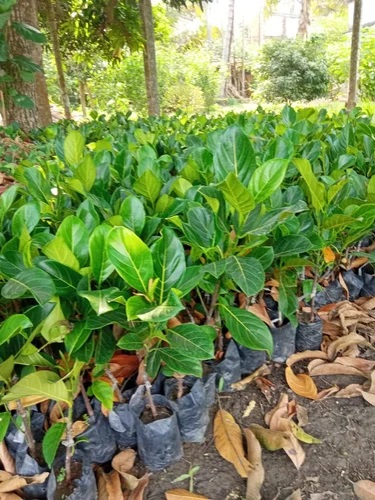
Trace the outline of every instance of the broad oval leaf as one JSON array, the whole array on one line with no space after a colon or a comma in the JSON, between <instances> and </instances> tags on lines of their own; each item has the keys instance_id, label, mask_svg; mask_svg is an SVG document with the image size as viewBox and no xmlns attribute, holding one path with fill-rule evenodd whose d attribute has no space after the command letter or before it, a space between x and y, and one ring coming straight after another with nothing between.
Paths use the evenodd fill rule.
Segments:
<instances>
[{"instance_id":1,"label":"broad oval leaf","mask_svg":"<svg viewBox=\"0 0 375 500\"><path fill-rule=\"evenodd\" d=\"M103 405L107 410L112 410L113 406L113 399L114 395L112 387L106 382L99 380L97 380L92 383L91 388L94 395Z\"/></svg>"},{"instance_id":2,"label":"broad oval leaf","mask_svg":"<svg viewBox=\"0 0 375 500\"><path fill-rule=\"evenodd\" d=\"M83 136L79 131L73 130L67 136L64 141L64 156L67 163L72 166L77 166L83 156L85 144L85 140Z\"/></svg>"},{"instance_id":3,"label":"broad oval leaf","mask_svg":"<svg viewBox=\"0 0 375 500\"><path fill-rule=\"evenodd\" d=\"M250 180L249 186L249 190L257 203L259 203L267 199L283 182L288 166L288 160L282 159L273 159L266 162L255 170Z\"/></svg>"},{"instance_id":4,"label":"broad oval leaf","mask_svg":"<svg viewBox=\"0 0 375 500\"><path fill-rule=\"evenodd\" d=\"M132 231L124 227L116 227L111 230L107 238L108 258L124 281L137 290L142 292L147 293L149 280L153 277L153 261L151 251L143 241Z\"/></svg>"},{"instance_id":5,"label":"broad oval leaf","mask_svg":"<svg viewBox=\"0 0 375 500\"><path fill-rule=\"evenodd\" d=\"M256 259L252 257L242 257L232 256L227 260L226 273L247 296L256 295L259 291L263 289L265 280L265 275L262 264Z\"/></svg>"},{"instance_id":6,"label":"broad oval leaf","mask_svg":"<svg viewBox=\"0 0 375 500\"><path fill-rule=\"evenodd\" d=\"M41 260L34 259L36 266L46 272L51 276L53 281L55 285L57 295L68 298L75 295L78 284L82 277L79 273L61 263L51 260L42 258Z\"/></svg>"},{"instance_id":7,"label":"broad oval leaf","mask_svg":"<svg viewBox=\"0 0 375 500\"><path fill-rule=\"evenodd\" d=\"M216 332L214 328L206 326L199 326L192 323L178 325L168 331L166 336L171 348L174 348L185 354L190 356L195 359L202 360L212 359L214 356L214 347L213 342L216 337Z\"/></svg>"},{"instance_id":8,"label":"broad oval leaf","mask_svg":"<svg viewBox=\"0 0 375 500\"><path fill-rule=\"evenodd\" d=\"M25 296L32 297L42 306L48 302L52 298L55 293L55 286L50 276L40 269L32 268L28 268L10 279L4 286L1 292L3 297L10 299L20 298Z\"/></svg>"},{"instance_id":9,"label":"broad oval leaf","mask_svg":"<svg viewBox=\"0 0 375 500\"><path fill-rule=\"evenodd\" d=\"M158 177L150 170L146 170L135 182L133 186L135 192L143 196L153 204L154 204L157 198L162 187L162 183Z\"/></svg>"},{"instance_id":10,"label":"broad oval leaf","mask_svg":"<svg viewBox=\"0 0 375 500\"><path fill-rule=\"evenodd\" d=\"M230 172L224 181L220 183L217 187L223 193L226 200L231 206L241 214L246 214L253 209L255 205L254 198L249 190L240 182L235 173Z\"/></svg>"},{"instance_id":11,"label":"broad oval leaf","mask_svg":"<svg viewBox=\"0 0 375 500\"><path fill-rule=\"evenodd\" d=\"M2 324L0 328L0 345L9 340L10 338L19 333L24 329L32 327L33 325L29 318L22 314L14 314L6 319Z\"/></svg>"},{"instance_id":12,"label":"broad oval leaf","mask_svg":"<svg viewBox=\"0 0 375 500\"><path fill-rule=\"evenodd\" d=\"M268 355L271 355L273 350L273 343L272 336L267 326L256 316L250 312L242 309L227 306L223 304L220 304L220 310L225 323L233 338L242 345L251 349L258 350L263 350L267 351Z\"/></svg>"},{"instance_id":13,"label":"broad oval leaf","mask_svg":"<svg viewBox=\"0 0 375 500\"><path fill-rule=\"evenodd\" d=\"M144 227L146 219L146 215L143 203L135 196L128 196L123 202L120 208L119 214L120 214L124 222L124 225L138 235L140 235Z\"/></svg>"},{"instance_id":14,"label":"broad oval leaf","mask_svg":"<svg viewBox=\"0 0 375 500\"><path fill-rule=\"evenodd\" d=\"M163 301L166 295L172 287L174 287L184 273L186 268L185 257L185 252L182 244L171 228L165 227L162 231L162 237L160 238L152 245L151 250L153 259L155 275L159 278L159 282L157 286L156 291L161 301Z\"/></svg>"},{"instance_id":15,"label":"broad oval leaf","mask_svg":"<svg viewBox=\"0 0 375 500\"><path fill-rule=\"evenodd\" d=\"M274 245L274 249L275 257L283 257L293 255L297 255L308 251L312 248L312 244L309 239L304 236L300 235L287 235L276 240Z\"/></svg>"},{"instance_id":16,"label":"broad oval leaf","mask_svg":"<svg viewBox=\"0 0 375 500\"><path fill-rule=\"evenodd\" d=\"M80 270L80 264L78 260L63 238L57 236L45 245L42 249L43 253L50 259L58 262L76 271Z\"/></svg>"},{"instance_id":17,"label":"broad oval leaf","mask_svg":"<svg viewBox=\"0 0 375 500\"><path fill-rule=\"evenodd\" d=\"M51 468L62 439L66 429L66 423L60 422L54 424L50 427L46 433L43 438L42 444L42 448L43 456L49 468Z\"/></svg>"},{"instance_id":18,"label":"broad oval leaf","mask_svg":"<svg viewBox=\"0 0 375 500\"><path fill-rule=\"evenodd\" d=\"M172 372L177 373L196 376L197 377L201 377L203 372L201 363L199 360L193 359L189 356L180 352L179 350L170 348L163 348L158 350L161 359Z\"/></svg>"},{"instance_id":19,"label":"broad oval leaf","mask_svg":"<svg viewBox=\"0 0 375 500\"><path fill-rule=\"evenodd\" d=\"M7 433L11 420L11 413L5 412L1 412L0 415L0 443L3 441Z\"/></svg>"},{"instance_id":20,"label":"broad oval leaf","mask_svg":"<svg viewBox=\"0 0 375 500\"><path fill-rule=\"evenodd\" d=\"M297 394L306 398L312 399L316 399L318 391L314 381L309 375L304 374L300 374L296 375L290 366L286 366L285 373L286 380L290 388Z\"/></svg>"},{"instance_id":21,"label":"broad oval leaf","mask_svg":"<svg viewBox=\"0 0 375 500\"><path fill-rule=\"evenodd\" d=\"M112 229L109 225L103 224L94 229L89 239L89 245L90 265L93 276L100 286L105 279L107 279L114 270L114 265L109 261L106 242L108 235Z\"/></svg>"},{"instance_id":22,"label":"broad oval leaf","mask_svg":"<svg viewBox=\"0 0 375 500\"><path fill-rule=\"evenodd\" d=\"M88 248L89 234L87 229L82 221L77 216L72 215L65 218L61 223L56 233L56 237L62 238L79 262L81 267L82 267L86 264L88 256Z\"/></svg>"},{"instance_id":23,"label":"broad oval leaf","mask_svg":"<svg viewBox=\"0 0 375 500\"><path fill-rule=\"evenodd\" d=\"M12 218L12 234L15 236L21 236L24 226L29 234L31 233L38 223L41 215L39 203L36 201L32 201L21 206L14 214Z\"/></svg>"}]
</instances>

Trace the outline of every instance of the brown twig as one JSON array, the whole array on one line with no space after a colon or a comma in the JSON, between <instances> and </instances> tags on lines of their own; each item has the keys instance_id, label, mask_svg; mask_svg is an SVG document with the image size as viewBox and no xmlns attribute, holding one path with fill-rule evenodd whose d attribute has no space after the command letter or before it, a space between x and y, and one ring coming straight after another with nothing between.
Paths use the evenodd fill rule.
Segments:
<instances>
[{"instance_id":1,"label":"brown twig","mask_svg":"<svg viewBox=\"0 0 375 500\"><path fill-rule=\"evenodd\" d=\"M215 286L215 288L211 298L211 301L209 309L207 311L206 324L210 323L214 314L217 303L218 297L219 299L220 287L220 281L218 281Z\"/></svg>"},{"instance_id":2,"label":"brown twig","mask_svg":"<svg viewBox=\"0 0 375 500\"><path fill-rule=\"evenodd\" d=\"M118 384L117 380L112 373L109 368L105 368L105 373L112 383L112 388L114 392L115 392L120 403L124 403L124 399Z\"/></svg>"},{"instance_id":3,"label":"brown twig","mask_svg":"<svg viewBox=\"0 0 375 500\"><path fill-rule=\"evenodd\" d=\"M94 412L91 404L88 397L83 383L81 379L80 384L80 386L82 397L84 401L87 413L89 417L90 417L94 416Z\"/></svg>"},{"instance_id":4,"label":"brown twig","mask_svg":"<svg viewBox=\"0 0 375 500\"><path fill-rule=\"evenodd\" d=\"M21 418L23 424L26 443L27 443L30 453L30 454L34 459L36 456L36 452L35 441L32 432L28 414L20 400L17 400L17 411Z\"/></svg>"}]
</instances>

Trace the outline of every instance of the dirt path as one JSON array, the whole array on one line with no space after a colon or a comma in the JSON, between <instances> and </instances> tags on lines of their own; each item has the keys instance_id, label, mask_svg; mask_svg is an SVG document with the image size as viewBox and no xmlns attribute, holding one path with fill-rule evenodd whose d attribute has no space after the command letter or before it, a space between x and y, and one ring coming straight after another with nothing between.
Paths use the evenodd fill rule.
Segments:
<instances>
[{"instance_id":1,"label":"dirt path","mask_svg":"<svg viewBox=\"0 0 375 500\"><path fill-rule=\"evenodd\" d=\"M269 379L277 386L270 404L253 384L242 392L220 394L222 408L232 413L238 423L244 428L251 423L264 424L264 414L276 405L280 392L286 392L293 399L307 408L309 421L305 428L306 432L322 439L323 443L316 445L302 444L306 454L306 459L299 472L282 450L275 452L263 451L263 460L266 476L262 491L262 499L267 500L284 500L295 490L300 488L303 500L347 500L356 498L350 481L365 479L375 480L375 409L359 397L348 399L331 399L315 402L294 395L288 388L285 382L283 367L273 366ZM188 481L171 484L174 479L187 472L190 466L200 466L195 482L195 491L213 500L243 499L245 494L245 481L240 478L232 465L221 458L214 447L211 424L207 433L206 444L189 444L184 447L184 459L163 471L153 474L146 496L147 500L164 500L164 491L173 488L188 488ZM317 377L316 382L319 387L324 388L336 383L342 386L363 381L356 378L346 377ZM257 403L249 417L242 418L244 411L252 399ZM213 416L218 407L212 410Z\"/></svg>"}]
</instances>

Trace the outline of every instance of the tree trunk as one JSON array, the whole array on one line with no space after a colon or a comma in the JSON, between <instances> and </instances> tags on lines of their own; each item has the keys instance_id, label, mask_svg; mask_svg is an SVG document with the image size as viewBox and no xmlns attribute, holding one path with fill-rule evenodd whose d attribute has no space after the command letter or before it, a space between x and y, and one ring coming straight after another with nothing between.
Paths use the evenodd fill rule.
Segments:
<instances>
[{"instance_id":1,"label":"tree trunk","mask_svg":"<svg viewBox=\"0 0 375 500\"><path fill-rule=\"evenodd\" d=\"M80 80L79 83L79 90L80 96L81 110L84 118L85 117L86 119L87 115L86 100L86 96L85 89L86 91L86 86L84 81Z\"/></svg>"},{"instance_id":2,"label":"tree trunk","mask_svg":"<svg viewBox=\"0 0 375 500\"><path fill-rule=\"evenodd\" d=\"M358 87L358 74L360 51L360 37L361 27L362 5L362 0L355 0L354 7L352 34L351 49L350 64L349 87L348 94L347 109L349 110L353 109L356 105L357 101Z\"/></svg>"},{"instance_id":3,"label":"tree trunk","mask_svg":"<svg viewBox=\"0 0 375 500\"><path fill-rule=\"evenodd\" d=\"M308 39L309 35L310 20L311 0L302 0L302 4L301 9L299 20L298 35L300 37L305 41Z\"/></svg>"},{"instance_id":4,"label":"tree trunk","mask_svg":"<svg viewBox=\"0 0 375 500\"><path fill-rule=\"evenodd\" d=\"M143 53L146 88L148 108L149 115L154 115L156 116L160 114L160 108L158 91L157 70L155 47L155 41L153 17L151 0L139 0L139 7L142 24L143 36L144 40L143 45Z\"/></svg>"},{"instance_id":5,"label":"tree trunk","mask_svg":"<svg viewBox=\"0 0 375 500\"><path fill-rule=\"evenodd\" d=\"M227 94L228 84L228 72L230 76L230 68L229 68L234 27L234 16L235 0L229 0L228 9L227 28L225 34L223 49L222 57L223 67L223 76L221 88L221 97L225 98Z\"/></svg>"},{"instance_id":6,"label":"tree trunk","mask_svg":"<svg viewBox=\"0 0 375 500\"><path fill-rule=\"evenodd\" d=\"M23 129L27 131L33 128L48 125L52 120L48 99L48 94L44 74L42 73L36 73L34 82L25 82L21 77L18 69L15 65L8 61L4 66L6 73L12 77L13 81L4 87L5 122L9 124L16 121ZM30 57L33 61L41 66L42 62L42 45L26 40L13 29L10 26L7 30L7 40L11 57L18 56ZM28 24L38 29L37 11L36 7L35 0L20 0L14 5L9 22L13 21ZM31 110L17 105L11 95L14 91L18 94L27 96L34 102L34 106Z\"/></svg>"},{"instance_id":7,"label":"tree trunk","mask_svg":"<svg viewBox=\"0 0 375 500\"><path fill-rule=\"evenodd\" d=\"M63 63L60 45L58 33L58 25L56 15L55 4L55 0L45 0L46 4L46 11L50 32L56 66L61 97L61 102L63 106L65 118L71 119L71 115L69 98L67 90L63 66Z\"/></svg>"}]
</instances>

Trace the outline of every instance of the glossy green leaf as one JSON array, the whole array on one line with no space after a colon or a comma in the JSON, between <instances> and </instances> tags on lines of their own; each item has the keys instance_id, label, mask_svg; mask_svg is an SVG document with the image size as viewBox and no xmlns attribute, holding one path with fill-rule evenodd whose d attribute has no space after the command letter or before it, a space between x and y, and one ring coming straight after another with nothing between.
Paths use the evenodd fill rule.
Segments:
<instances>
[{"instance_id":1,"label":"glossy green leaf","mask_svg":"<svg viewBox=\"0 0 375 500\"><path fill-rule=\"evenodd\" d=\"M274 248L275 257L283 257L293 255L297 255L302 253L307 252L312 248L312 244L309 239L304 236L300 235L288 235L283 237L276 240L273 248Z\"/></svg>"},{"instance_id":2,"label":"glossy green leaf","mask_svg":"<svg viewBox=\"0 0 375 500\"><path fill-rule=\"evenodd\" d=\"M43 44L47 42L45 34L40 31L33 26L23 22L16 22L12 22L12 26L17 32L20 35L26 40L29 40L36 43Z\"/></svg>"},{"instance_id":3,"label":"glossy green leaf","mask_svg":"<svg viewBox=\"0 0 375 500\"><path fill-rule=\"evenodd\" d=\"M21 332L25 329L30 328L33 326L29 318L23 314L14 314L7 318L2 324L0 328L0 345L7 341L15 335Z\"/></svg>"},{"instance_id":4,"label":"glossy green leaf","mask_svg":"<svg viewBox=\"0 0 375 500\"><path fill-rule=\"evenodd\" d=\"M8 402L31 396L39 396L56 401L65 401L70 407L72 403L68 393L67 387L58 374L50 371L42 370L25 376L9 389L8 393L2 398L2 402Z\"/></svg>"},{"instance_id":5,"label":"glossy green leaf","mask_svg":"<svg viewBox=\"0 0 375 500\"><path fill-rule=\"evenodd\" d=\"M147 330L142 332L131 332L127 333L119 340L117 344L119 348L126 350L133 351L141 350L144 346L144 341L149 337L149 333Z\"/></svg>"},{"instance_id":6,"label":"glossy green leaf","mask_svg":"<svg viewBox=\"0 0 375 500\"><path fill-rule=\"evenodd\" d=\"M305 182L306 186L308 190L311 203L317 213L323 211L326 203L325 200L325 192L326 192L324 184L318 180L313 172L309 161L303 158L293 159L293 162L297 168Z\"/></svg>"},{"instance_id":7,"label":"glossy green leaf","mask_svg":"<svg viewBox=\"0 0 375 500\"><path fill-rule=\"evenodd\" d=\"M152 245L151 250L153 259L155 276L160 279L157 286L157 293L161 302L164 300L170 290L180 279L184 273L186 268L185 257L185 251L182 244L171 228L164 227L161 232L162 236Z\"/></svg>"},{"instance_id":8,"label":"glossy green leaf","mask_svg":"<svg viewBox=\"0 0 375 500\"><path fill-rule=\"evenodd\" d=\"M37 267L41 269L50 275L54 283L56 290L56 294L62 297L69 298L74 297L76 293L77 286L82 277L79 273L68 267L60 263L53 260L43 259L44 260L39 260L35 263Z\"/></svg>"},{"instance_id":9,"label":"glossy green leaf","mask_svg":"<svg viewBox=\"0 0 375 500\"><path fill-rule=\"evenodd\" d=\"M92 383L91 388L94 395L103 405L107 410L112 410L113 406L113 391L110 385L103 381L97 380Z\"/></svg>"},{"instance_id":10,"label":"glossy green leaf","mask_svg":"<svg viewBox=\"0 0 375 500\"><path fill-rule=\"evenodd\" d=\"M42 306L48 302L52 298L55 293L55 286L50 276L40 269L30 268L23 271L9 280L3 287L1 292L2 296L8 299L13 299L20 298L25 296L30 297L34 297L37 302Z\"/></svg>"},{"instance_id":11,"label":"glossy green leaf","mask_svg":"<svg viewBox=\"0 0 375 500\"><path fill-rule=\"evenodd\" d=\"M0 443L3 441L7 433L11 420L11 414L7 412L1 412L0 415Z\"/></svg>"},{"instance_id":12,"label":"glossy green leaf","mask_svg":"<svg viewBox=\"0 0 375 500\"><path fill-rule=\"evenodd\" d=\"M133 186L135 192L145 197L149 201L154 204L158 196L162 186L162 182L160 180L151 170L147 170L136 180Z\"/></svg>"},{"instance_id":13,"label":"glossy green leaf","mask_svg":"<svg viewBox=\"0 0 375 500\"><path fill-rule=\"evenodd\" d=\"M70 354L80 349L86 342L91 335L92 329L87 325L85 321L82 321L75 324L72 331L64 337L64 341L66 349Z\"/></svg>"},{"instance_id":14,"label":"glossy green leaf","mask_svg":"<svg viewBox=\"0 0 375 500\"><path fill-rule=\"evenodd\" d=\"M142 292L147 293L149 280L152 278L154 273L152 255L150 250L140 238L130 230L124 227L117 227L112 229L107 238L108 258L124 281L137 290Z\"/></svg>"},{"instance_id":15,"label":"glossy green leaf","mask_svg":"<svg viewBox=\"0 0 375 500\"><path fill-rule=\"evenodd\" d=\"M98 365L104 365L108 363L111 359L115 351L116 347L116 341L113 334L111 330L101 330L98 337L95 352L95 363Z\"/></svg>"},{"instance_id":16,"label":"glossy green leaf","mask_svg":"<svg viewBox=\"0 0 375 500\"><path fill-rule=\"evenodd\" d=\"M273 247L267 246L261 246L263 247L258 247L253 249L251 252L251 257L253 257L257 259L260 263L265 271L267 271L270 267L273 262L274 258L274 252Z\"/></svg>"},{"instance_id":17,"label":"glossy green leaf","mask_svg":"<svg viewBox=\"0 0 375 500\"><path fill-rule=\"evenodd\" d=\"M61 443L62 438L66 430L66 423L61 422L57 422L51 426L43 437L42 446L43 457L49 468L52 468L52 465L56 456L57 451Z\"/></svg>"},{"instance_id":18,"label":"glossy green leaf","mask_svg":"<svg viewBox=\"0 0 375 500\"><path fill-rule=\"evenodd\" d=\"M37 201L33 201L24 204L15 212L12 218L12 234L15 236L21 236L24 227L27 231L30 234L37 225L39 221L41 216L39 203Z\"/></svg>"},{"instance_id":19,"label":"glossy green leaf","mask_svg":"<svg viewBox=\"0 0 375 500\"><path fill-rule=\"evenodd\" d=\"M120 208L120 212L119 213L124 221L124 225L138 235L140 235L144 227L146 220L146 215L144 207L142 202L135 196L128 196L123 202Z\"/></svg>"},{"instance_id":20,"label":"glossy green leaf","mask_svg":"<svg viewBox=\"0 0 375 500\"><path fill-rule=\"evenodd\" d=\"M190 266L186 268L184 273L181 277L179 281L174 287L180 291L180 297L184 297L186 295L192 290L199 284L203 277L202 270L202 266Z\"/></svg>"},{"instance_id":21,"label":"glossy green leaf","mask_svg":"<svg viewBox=\"0 0 375 500\"><path fill-rule=\"evenodd\" d=\"M10 385L13 374L14 367L15 363L14 356L12 355L8 357L1 363L0 364L0 381L6 384L6 385Z\"/></svg>"},{"instance_id":22,"label":"glossy green leaf","mask_svg":"<svg viewBox=\"0 0 375 500\"><path fill-rule=\"evenodd\" d=\"M44 246L42 250L45 255L50 259L58 262L76 271L80 270L80 265L78 260L68 245L62 237L56 237Z\"/></svg>"},{"instance_id":23,"label":"glossy green leaf","mask_svg":"<svg viewBox=\"0 0 375 500\"><path fill-rule=\"evenodd\" d=\"M270 195L280 187L284 179L288 165L288 160L280 159L273 159L266 162L255 170L250 180L249 189L256 202L259 203L270 197Z\"/></svg>"},{"instance_id":24,"label":"glossy green leaf","mask_svg":"<svg viewBox=\"0 0 375 500\"><path fill-rule=\"evenodd\" d=\"M214 328L205 326L200 326L190 323L179 325L168 331L166 336L171 348L175 349L186 355L198 360L206 360L214 358L214 341L216 337L216 332Z\"/></svg>"},{"instance_id":25,"label":"glossy green leaf","mask_svg":"<svg viewBox=\"0 0 375 500\"><path fill-rule=\"evenodd\" d=\"M130 321L138 318L143 321L152 322L164 322L176 316L184 307L176 293L171 290L165 301L156 307L149 303L144 297L134 296L128 299L126 305L126 309L128 320Z\"/></svg>"},{"instance_id":26,"label":"glossy green leaf","mask_svg":"<svg viewBox=\"0 0 375 500\"><path fill-rule=\"evenodd\" d=\"M222 182L217 186L224 195L225 199L235 210L242 214L246 214L254 208L255 204L254 198L249 190L240 182L235 173L231 172L228 175L223 182Z\"/></svg>"},{"instance_id":27,"label":"glossy green leaf","mask_svg":"<svg viewBox=\"0 0 375 500\"><path fill-rule=\"evenodd\" d=\"M263 350L267 351L268 355L271 355L273 350L273 343L272 336L268 327L256 316L247 310L231 307L220 303L220 311L226 326L235 340L240 344L254 350Z\"/></svg>"},{"instance_id":28,"label":"glossy green leaf","mask_svg":"<svg viewBox=\"0 0 375 500\"><path fill-rule=\"evenodd\" d=\"M151 379L155 378L156 377L158 373L160 368L161 360L160 350L158 349L154 349L147 353L145 360L145 364L146 372Z\"/></svg>"},{"instance_id":29,"label":"glossy green leaf","mask_svg":"<svg viewBox=\"0 0 375 500\"><path fill-rule=\"evenodd\" d=\"M120 295L120 290L114 287L110 287L102 290L80 291L78 295L87 299L94 310L99 316L113 310L113 309L117 308L117 304L111 304L115 298Z\"/></svg>"},{"instance_id":30,"label":"glossy green leaf","mask_svg":"<svg viewBox=\"0 0 375 500\"><path fill-rule=\"evenodd\" d=\"M38 200L48 204L52 196L51 192L51 188L44 176L38 168L34 167L29 167L25 169L24 174L23 174L26 180L26 188L30 193L34 197Z\"/></svg>"},{"instance_id":31,"label":"glossy green leaf","mask_svg":"<svg viewBox=\"0 0 375 500\"><path fill-rule=\"evenodd\" d=\"M77 166L81 160L83 156L85 145L85 140L83 136L79 131L74 130L70 131L64 141L64 156L67 163L72 166Z\"/></svg>"},{"instance_id":32,"label":"glossy green leaf","mask_svg":"<svg viewBox=\"0 0 375 500\"><path fill-rule=\"evenodd\" d=\"M89 244L90 266L94 277L99 285L108 278L115 268L109 259L106 242L108 235L112 229L109 225L103 224L94 229L89 239Z\"/></svg>"},{"instance_id":33,"label":"glossy green leaf","mask_svg":"<svg viewBox=\"0 0 375 500\"><path fill-rule=\"evenodd\" d=\"M91 155L87 154L79 164L74 173L74 178L80 181L84 189L89 192L93 186L95 182L97 173L95 164L93 159Z\"/></svg>"},{"instance_id":34,"label":"glossy green leaf","mask_svg":"<svg viewBox=\"0 0 375 500\"><path fill-rule=\"evenodd\" d=\"M265 276L262 264L256 259L252 257L243 257L231 256L228 260L226 268L226 273L247 296L255 295L264 288Z\"/></svg>"},{"instance_id":35,"label":"glossy green leaf","mask_svg":"<svg viewBox=\"0 0 375 500\"><path fill-rule=\"evenodd\" d=\"M203 207L195 207L187 211L188 223L183 225L183 230L187 239L192 245L196 245L203 248L210 248L215 246L218 242L221 236L220 232L217 228L214 214L209 210Z\"/></svg>"},{"instance_id":36,"label":"glossy green leaf","mask_svg":"<svg viewBox=\"0 0 375 500\"><path fill-rule=\"evenodd\" d=\"M169 369L176 373L191 375L198 377L201 377L203 372L202 367L202 363L198 360L194 359L186 354L182 354L179 350L170 348L164 348L159 350L159 354L162 361L166 364Z\"/></svg>"},{"instance_id":37,"label":"glossy green leaf","mask_svg":"<svg viewBox=\"0 0 375 500\"><path fill-rule=\"evenodd\" d=\"M89 234L84 224L77 216L72 215L65 218L61 223L56 233L56 237L62 238L68 247L77 259L82 268L86 263L88 258L88 250Z\"/></svg>"},{"instance_id":38,"label":"glossy green leaf","mask_svg":"<svg viewBox=\"0 0 375 500\"><path fill-rule=\"evenodd\" d=\"M325 229L337 229L346 227L350 227L350 225L355 224L356 220L356 219L347 215L341 214L335 214L331 216L326 218L323 223L322 227Z\"/></svg>"}]
</instances>

